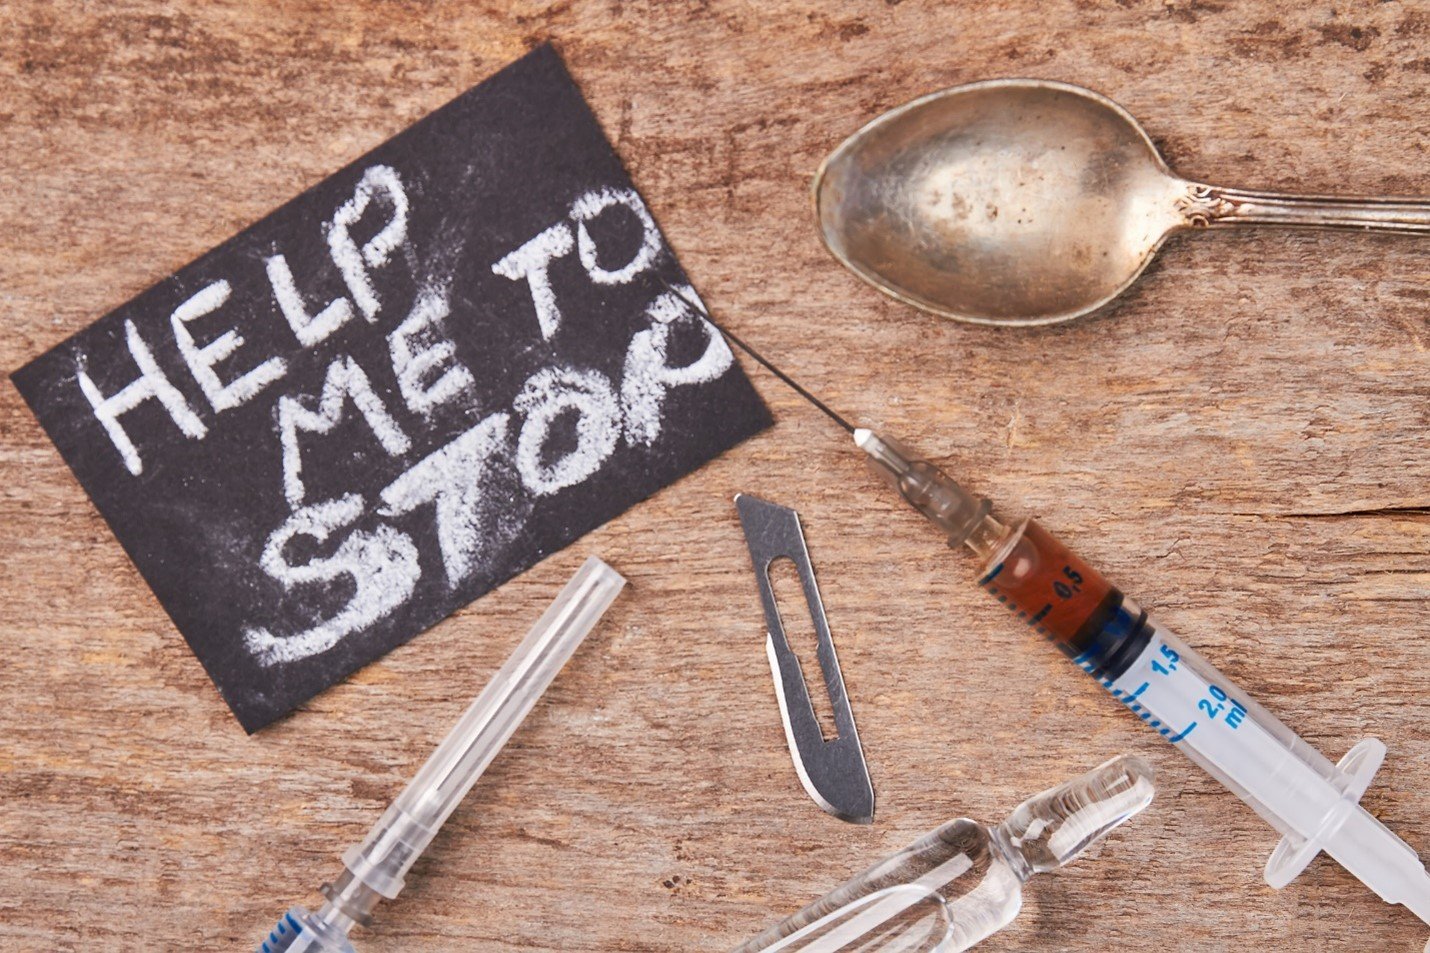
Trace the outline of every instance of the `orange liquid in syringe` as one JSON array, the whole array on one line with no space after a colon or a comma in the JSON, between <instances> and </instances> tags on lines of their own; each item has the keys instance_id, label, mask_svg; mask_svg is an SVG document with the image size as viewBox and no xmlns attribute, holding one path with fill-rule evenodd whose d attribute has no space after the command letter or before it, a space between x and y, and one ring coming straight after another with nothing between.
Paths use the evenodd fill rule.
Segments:
<instances>
[{"instance_id":1,"label":"orange liquid in syringe","mask_svg":"<svg viewBox=\"0 0 1430 953\"><path fill-rule=\"evenodd\" d=\"M1028 625L1054 643L1071 659L1093 662L1095 675L1114 678L1122 672L1147 640L1146 615L1126 600L1121 591L1038 524L1030 520L1014 531L1011 545L1005 544L979 583Z\"/></svg>"}]
</instances>

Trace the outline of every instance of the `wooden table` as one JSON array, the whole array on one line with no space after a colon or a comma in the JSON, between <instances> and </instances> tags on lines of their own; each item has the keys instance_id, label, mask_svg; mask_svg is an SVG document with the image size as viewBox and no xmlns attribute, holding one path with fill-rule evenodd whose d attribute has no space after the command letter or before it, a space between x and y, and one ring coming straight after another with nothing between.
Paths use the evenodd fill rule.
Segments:
<instances>
[{"instance_id":1,"label":"wooden table","mask_svg":"<svg viewBox=\"0 0 1430 953\"><path fill-rule=\"evenodd\" d=\"M316 3L15 0L0 10L0 317L0 368L13 369L530 48L553 37L697 284L725 320L851 417L884 423L936 454L1012 513L1036 513L1330 758L1372 733L1391 749L1366 805L1414 845L1430 846L1430 644L1422 610L1430 593L1430 275L1423 241L1343 234L1229 233L1178 238L1129 297L1096 319L1017 333L942 322L880 297L834 263L817 241L805 189L821 156L866 120L925 91L988 77L1027 75L1073 81L1107 92L1140 118L1182 175L1233 186L1378 193L1430 192L1430 9L1423 2L1230 4L1193 0L794 3ZM1021 799L1124 750L1145 755L1161 772L1157 804L1074 867L1034 883L1024 915L986 949L1420 949L1428 929L1324 859L1281 893L1260 879L1274 832L971 586L972 567L891 502L827 423L753 366L778 426L524 574L255 737L247 738L12 388L0 395L0 945L7 950L244 949L337 869L337 852L362 834L584 556L600 552L634 583L420 864L407 890L360 939L363 950L670 950L727 948L950 816L998 820ZM753 579L730 497L743 490L797 506L804 520L879 798L875 825L852 827L819 812L797 785L776 712Z\"/></svg>"}]
</instances>

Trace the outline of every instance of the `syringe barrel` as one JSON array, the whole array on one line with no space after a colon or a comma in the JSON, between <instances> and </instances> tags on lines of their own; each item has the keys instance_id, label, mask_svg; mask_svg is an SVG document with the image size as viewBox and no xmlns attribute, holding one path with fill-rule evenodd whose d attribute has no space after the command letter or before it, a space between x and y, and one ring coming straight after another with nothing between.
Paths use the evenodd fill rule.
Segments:
<instances>
[{"instance_id":1,"label":"syringe barrel","mask_svg":"<svg viewBox=\"0 0 1430 953\"><path fill-rule=\"evenodd\" d=\"M1038 632L1046 637L1146 723L1233 792L1278 830L1300 840L1316 837L1342 813L1351 779L1270 713L1243 694L1230 680L1174 635L1151 621L1145 612L1037 523L1029 521L1011 529L985 565L980 584Z\"/></svg>"}]
</instances>

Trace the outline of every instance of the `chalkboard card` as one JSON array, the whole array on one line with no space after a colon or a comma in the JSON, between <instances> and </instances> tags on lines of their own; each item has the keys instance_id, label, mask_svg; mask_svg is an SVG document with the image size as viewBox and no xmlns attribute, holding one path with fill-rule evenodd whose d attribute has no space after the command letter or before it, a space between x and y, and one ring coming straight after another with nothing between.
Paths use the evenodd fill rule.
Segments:
<instances>
[{"instance_id":1,"label":"chalkboard card","mask_svg":"<svg viewBox=\"0 0 1430 953\"><path fill-rule=\"evenodd\" d=\"M669 285L693 295L677 262L555 51L542 46L23 368L12 379L246 729L253 731L763 427L770 417L722 339Z\"/></svg>"}]
</instances>

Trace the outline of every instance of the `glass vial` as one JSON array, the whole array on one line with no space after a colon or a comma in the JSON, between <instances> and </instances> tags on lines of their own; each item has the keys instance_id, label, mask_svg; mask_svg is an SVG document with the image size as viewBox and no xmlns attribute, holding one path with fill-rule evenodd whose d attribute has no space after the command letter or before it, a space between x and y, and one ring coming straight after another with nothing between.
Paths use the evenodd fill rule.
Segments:
<instances>
[{"instance_id":1,"label":"glass vial","mask_svg":"<svg viewBox=\"0 0 1430 953\"><path fill-rule=\"evenodd\" d=\"M945 953L967 949L1010 923L1021 909L1023 885L1032 875L1058 868L1151 803L1154 794L1153 769L1142 759L1126 754L1024 802L1001 824L991 827L963 817L946 823L738 948L736 953L767 951L818 953L887 951Z\"/></svg>"}]
</instances>

